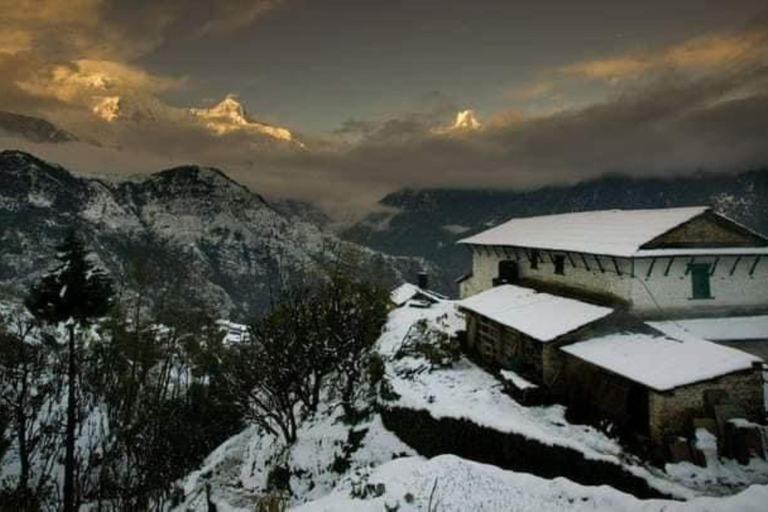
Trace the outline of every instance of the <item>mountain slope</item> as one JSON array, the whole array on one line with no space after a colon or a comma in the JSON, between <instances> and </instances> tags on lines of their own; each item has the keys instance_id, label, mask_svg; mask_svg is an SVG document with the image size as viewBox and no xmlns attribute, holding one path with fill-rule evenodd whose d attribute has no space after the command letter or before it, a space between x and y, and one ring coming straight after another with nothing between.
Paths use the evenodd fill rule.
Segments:
<instances>
[{"instance_id":1,"label":"mountain slope","mask_svg":"<svg viewBox=\"0 0 768 512\"><path fill-rule=\"evenodd\" d=\"M0 111L0 133L6 132L7 134L20 136L33 142L44 143L58 143L76 141L77 139L74 135L41 118L18 114L4 111Z\"/></svg>"},{"instance_id":2,"label":"mountain slope","mask_svg":"<svg viewBox=\"0 0 768 512\"><path fill-rule=\"evenodd\" d=\"M437 263L454 279L469 270L469 251L455 245L456 241L512 218L570 212L618 208L656 208L677 206L710 205L720 212L762 233L768 233L768 170L755 170L736 174L701 174L670 179L636 179L616 175L568 186L553 186L531 191L452 190L448 189L404 190L386 196L380 202L387 212L372 214L340 234L346 239L392 254L423 257Z\"/></svg>"},{"instance_id":3,"label":"mountain slope","mask_svg":"<svg viewBox=\"0 0 768 512\"><path fill-rule=\"evenodd\" d=\"M75 225L83 234L103 264L116 276L122 277L129 265L147 265L160 281L168 285L181 274L195 292L191 300L201 300L217 309L220 314L248 315L263 310L272 300L282 280L301 271L320 272L319 263L331 251L351 255L372 271L376 267L385 281L394 283L415 275L422 267L422 262L412 258L393 258L339 239L316 226L281 214L263 198L215 169L187 166L166 170L136 181L108 184L98 180L78 178L63 168L18 151L0 152L0 282L27 285L52 265L54 250L67 226Z\"/></svg>"}]
</instances>

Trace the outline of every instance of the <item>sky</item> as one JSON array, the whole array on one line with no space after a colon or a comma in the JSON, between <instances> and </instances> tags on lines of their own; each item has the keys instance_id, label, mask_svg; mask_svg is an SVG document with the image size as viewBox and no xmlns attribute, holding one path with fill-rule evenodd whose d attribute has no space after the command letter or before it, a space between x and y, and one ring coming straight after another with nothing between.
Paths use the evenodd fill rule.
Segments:
<instances>
[{"instance_id":1,"label":"sky","mask_svg":"<svg viewBox=\"0 0 768 512\"><path fill-rule=\"evenodd\" d=\"M311 200L339 210L365 210L384 194L402 187L476 187L517 188L590 179L607 172L663 176L700 170L733 171L767 164L768 157L768 9L763 2L747 0L588 1L414 0L0 0L0 110L42 117L77 135L80 143L37 145L4 136L0 147L20 146L86 173L115 176L151 172L180 163L212 164L265 194ZM227 97L246 108L248 117L210 109ZM456 123L457 113L468 110L463 123Z\"/></svg>"}]
</instances>

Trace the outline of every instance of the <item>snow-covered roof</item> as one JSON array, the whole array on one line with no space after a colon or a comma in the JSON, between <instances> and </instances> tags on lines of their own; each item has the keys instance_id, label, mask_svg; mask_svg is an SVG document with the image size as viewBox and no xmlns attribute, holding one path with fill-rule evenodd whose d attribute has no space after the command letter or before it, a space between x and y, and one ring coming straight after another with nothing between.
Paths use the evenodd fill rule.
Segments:
<instances>
[{"instance_id":1,"label":"snow-covered roof","mask_svg":"<svg viewBox=\"0 0 768 512\"><path fill-rule=\"evenodd\" d=\"M707 206L662 209L593 211L513 219L503 224L459 241L464 244L514 246L601 254L627 257L636 255L642 246L655 238L709 210Z\"/></svg>"},{"instance_id":2,"label":"snow-covered roof","mask_svg":"<svg viewBox=\"0 0 768 512\"><path fill-rule=\"evenodd\" d=\"M457 302L460 307L478 314L544 342L551 341L563 335L612 314L613 309L594 305L571 299L539 292L533 289L512 285L501 285Z\"/></svg>"},{"instance_id":3,"label":"snow-covered roof","mask_svg":"<svg viewBox=\"0 0 768 512\"><path fill-rule=\"evenodd\" d=\"M688 335L675 338L660 333L656 334L633 332L611 334L562 347L561 350L583 360L656 390L665 391L678 387L715 378L734 372L749 369L753 363L761 360L757 357L739 350L723 346Z\"/></svg>"},{"instance_id":4,"label":"snow-covered roof","mask_svg":"<svg viewBox=\"0 0 768 512\"><path fill-rule=\"evenodd\" d=\"M651 326L672 336L678 336L682 333L692 334L708 340L749 340L768 339L768 315L728 317L714 318L695 318L653 322L648 322Z\"/></svg>"},{"instance_id":5,"label":"snow-covered roof","mask_svg":"<svg viewBox=\"0 0 768 512\"><path fill-rule=\"evenodd\" d=\"M430 300L437 301L445 300L445 297L435 292L423 289L411 283L404 283L390 293L390 301L397 306L401 306L410 300L418 296L421 296Z\"/></svg>"}]
</instances>

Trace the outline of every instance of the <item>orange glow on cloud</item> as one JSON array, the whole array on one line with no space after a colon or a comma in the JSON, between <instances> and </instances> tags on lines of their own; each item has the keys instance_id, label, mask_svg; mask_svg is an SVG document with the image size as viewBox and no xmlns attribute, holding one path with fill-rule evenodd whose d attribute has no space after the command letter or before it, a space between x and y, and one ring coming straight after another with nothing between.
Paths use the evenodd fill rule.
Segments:
<instances>
[{"instance_id":1,"label":"orange glow on cloud","mask_svg":"<svg viewBox=\"0 0 768 512\"><path fill-rule=\"evenodd\" d=\"M561 71L568 75L577 75L592 79L609 80L639 76L647 72L663 69L673 69L711 71L737 61L751 61L765 58L768 53L766 31L762 30L753 30L742 33L709 35L690 39L654 52L634 53L608 58L581 62L563 67Z\"/></svg>"}]
</instances>

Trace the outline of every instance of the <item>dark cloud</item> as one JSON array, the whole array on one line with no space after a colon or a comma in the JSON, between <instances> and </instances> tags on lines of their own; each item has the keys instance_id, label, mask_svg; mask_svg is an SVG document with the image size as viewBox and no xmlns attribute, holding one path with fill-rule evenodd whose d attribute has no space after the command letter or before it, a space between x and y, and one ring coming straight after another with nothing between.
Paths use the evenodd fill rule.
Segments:
<instances>
[{"instance_id":1,"label":"dark cloud","mask_svg":"<svg viewBox=\"0 0 768 512\"><path fill-rule=\"evenodd\" d=\"M401 187L534 187L552 183L575 182L615 171L637 176L664 176L701 170L736 170L768 164L768 146L764 140L768 129L768 92L763 86L768 78L768 67L755 65L704 78L667 77L596 104L552 115L493 125L477 131L447 132L435 129L451 119L441 118L437 125L432 111L411 113L399 118L375 122L349 122L345 128L365 134L357 143L343 145L307 143L307 149L256 141L242 132L217 137L201 129L170 124L122 124L119 139L127 150L120 152L121 169L109 169L108 158L94 158L82 147L68 155L56 155L66 163L84 171L115 174L130 168L133 172L158 170L158 164L196 163L217 166L257 190L273 197L287 196L321 203L336 214L362 211L370 207L382 194ZM135 164L129 165L131 154L137 155Z\"/></svg>"},{"instance_id":2,"label":"dark cloud","mask_svg":"<svg viewBox=\"0 0 768 512\"><path fill-rule=\"evenodd\" d=\"M277 2L151 2L144 0L132 4L71 0L82 15L63 19L83 36L60 56L46 55L23 48L31 34L19 32L5 38L5 53L0 52L0 108L36 114L58 121L85 140L95 140L107 147L68 144L53 148L25 143L30 150L84 172L115 175L154 171L187 162L218 167L269 196L286 196L318 202L337 212L369 208L382 194L401 187L528 187L583 180L608 172L659 176L701 170L734 170L768 164L768 58L765 22L753 24L742 34L704 36L640 54L617 55L562 67L540 77L546 87L523 88L520 97L538 97L556 90L560 96L572 80L597 81L606 90L599 100L553 111L533 113L512 109L498 114L481 129L451 129L457 112L468 107L436 91L416 99L414 107L374 119L351 118L326 138L304 136L305 147L238 132L215 135L199 124L186 122L176 110L159 99L164 91L184 85L177 78L154 75L129 62L129 57L161 45L169 33L182 32L193 38L242 27L281 3ZM170 112L156 119L137 119L107 123L92 114L94 97L120 95L153 112ZM146 22L149 30L127 50L113 53L110 45L136 34ZM47 28L47 19L59 11L52 10L27 22L29 27ZM114 34L102 37L103 27L93 26L93 18L117 27ZM17 139L0 141L3 146L22 145ZM76 50L93 49L74 58ZM97 60L99 54L118 60Z\"/></svg>"}]
</instances>

